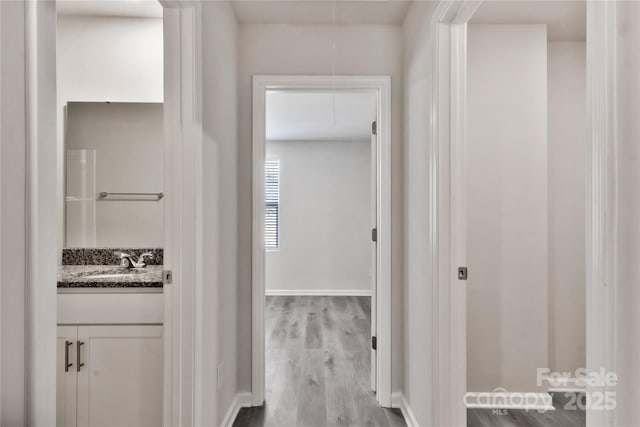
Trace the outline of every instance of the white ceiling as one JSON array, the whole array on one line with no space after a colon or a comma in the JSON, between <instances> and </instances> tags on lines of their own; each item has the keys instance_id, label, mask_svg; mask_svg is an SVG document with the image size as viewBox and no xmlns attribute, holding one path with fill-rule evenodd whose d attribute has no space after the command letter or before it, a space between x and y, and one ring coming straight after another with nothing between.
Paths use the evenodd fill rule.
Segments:
<instances>
[{"instance_id":1,"label":"white ceiling","mask_svg":"<svg viewBox=\"0 0 640 427\"><path fill-rule=\"evenodd\" d=\"M372 1L324 0L316 0L306 1L302 0L274 1L267 0L257 1L233 0L232 3L238 22L253 24L259 23L268 24L329 24L333 23L334 4L336 24L402 24L410 2L405 0Z\"/></svg>"},{"instance_id":2,"label":"white ceiling","mask_svg":"<svg viewBox=\"0 0 640 427\"><path fill-rule=\"evenodd\" d=\"M268 91L266 97L266 139L282 141L338 141L369 140L371 133L371 125L375 118L376 108L376 97L374 92L354 92L337 90L334 95L334 91ZM334 113L334 98L335 100L335 116Z\"/></svg>"},{"instance_id":3,"label":"white ceiling","mask_svg":"<svg viewBox=\"0 0 640 427\"><path fill-rule=\"evenodd\" d=\"M323 0L231 0L237 19L239 23L294 24L333 24L334 8L335 3L335 18L337 24L401 24L406 14L410 1L404 0L338 0L334 1ZM157 18L162 17L162 7L157 0L57 0L58 15L82 15Z\"/></svg>"},{"instance_id":4,"label":"white ceiling","mask_svg":"<svg viewBox=\"0 0 640 427\"><path fill-rule=\"evenodd\" d=\"M332 24L335 4L335 20L337 24L402 24L410 3L406 0L333 0L232 0L232 5L239 23L292 24ZM470 22L481 24L531 24L544 23L548 25L549 40L560 41L586 40L586 1L560 0L553 1L539 0L528 0L494 1L490 0L484 2ZM154 18L162 18L162 7L157 0L57 0L58 15L85 15Z\"/></svg>"},{"instance_id":5,"label":"white ceiling","mask_svg":"<svg viewBox=\"0 0 640 427\"><path fill-rule=\"evenodd\" d=\"M548 41L584 41L586 37L586 0L578 1L567 0L551 1L540 0L536 1L513 1L485 1L471 19L470 23L481 24L548 24Z\"/></svg>"},{"instance_id":6,"label":"white ceiling","mask_svg":"<svg viewBox=\"0 0 640 427\"><path fill-rule=\"evenodd\" d=\"M58 0L56 1L58 15L108 16L123 17L153 18L161 18L163 15L163 8L157 0Z\"/></svg>"}]
</instances>

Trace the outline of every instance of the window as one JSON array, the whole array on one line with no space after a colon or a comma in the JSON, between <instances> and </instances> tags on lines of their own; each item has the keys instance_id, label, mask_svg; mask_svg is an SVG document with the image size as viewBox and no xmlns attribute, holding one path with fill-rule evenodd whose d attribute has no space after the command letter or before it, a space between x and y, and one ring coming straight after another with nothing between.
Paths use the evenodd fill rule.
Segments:
<instances>
[{"instance_id":1,"label":"window","mask_svg":"<svg viewBox=\"0 0 640 427\"><path fill-rule=\"evenodd\" d=\"M279 247L279 227L280 223L279 208L279 189L280 169L279 160L267 160L265 168L265 247L269 250L277 250Z\"/></svg>"}]
</instances>

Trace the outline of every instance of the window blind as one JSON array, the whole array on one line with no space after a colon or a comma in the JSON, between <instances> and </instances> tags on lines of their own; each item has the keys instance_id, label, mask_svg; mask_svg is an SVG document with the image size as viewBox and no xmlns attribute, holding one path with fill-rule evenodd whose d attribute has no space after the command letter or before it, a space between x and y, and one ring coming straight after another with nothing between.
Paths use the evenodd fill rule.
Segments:
<instances>
[{"instance_id":1,"label":"window blind","mask_svg":"<svg viewBox=\"0 0 640 427\"><path fill-rule=\"evenodd\" d=\"M280 167L279 160L267 160L265 167L265 245L266 249L279 249L279 189Z\"/></svg>"}]
</instances>

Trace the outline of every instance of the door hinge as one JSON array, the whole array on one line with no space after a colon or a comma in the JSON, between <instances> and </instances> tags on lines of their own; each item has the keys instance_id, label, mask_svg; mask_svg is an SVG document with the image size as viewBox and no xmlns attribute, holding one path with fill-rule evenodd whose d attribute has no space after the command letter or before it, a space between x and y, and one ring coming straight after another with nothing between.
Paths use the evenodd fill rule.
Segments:
<instances>
[{"instance_id":1,"label":"door hinge","mask_svg":"<svg viewBox=\"0 0 640 427\"><path fill-rule=\"evenodd\" d=\"M371 340L372 348L373 350L377 350L377 338L376 336L372 336L372 342Z\"/></svg>"},{"instance_id":2,"label":"door hinge","mask_svg":"<svg viewBox=\"0 0 640 427\"><path fill-rule=\"evenodd\" d=\"M458 279L461 280L467 280L468 276L468 271L467 267L459 267L458 270Z\"/></svg>"},{"instance_id":3,"label":"door hinge","mask_svg":"<svg viewBox=\"0 0 640 427\"><path fill-rule=\"evenodd\" d=\"M373 121L375 122L372 122L372 133L373 135L377 135L377 121Z\"/></svg>"},{"instance_id":4,"label":"door hinge","mask_svg":"<svg viewBox=\"0 0 640 427\"><path fill-rule=\"evenodd\" d=\"M371 232L371 238L373 242L377 242L377 228L373 228Z\"/></svg>"},{"instance_id":5,"label":"door hinge","mask_svg":"<svg viewBox=\"0 0 640 427\"><path fill-rule=\"evenodd\" d=\"M162 275L162 281L164 285L171 284L172 282L172 271L170 270L163 270Z\"/></svg>"}]
</instances>

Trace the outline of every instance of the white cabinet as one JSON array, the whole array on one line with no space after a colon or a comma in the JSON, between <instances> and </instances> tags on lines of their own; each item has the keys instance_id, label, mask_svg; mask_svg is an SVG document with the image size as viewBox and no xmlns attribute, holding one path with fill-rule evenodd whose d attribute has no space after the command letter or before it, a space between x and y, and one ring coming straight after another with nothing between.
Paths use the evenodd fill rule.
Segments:
<instances>
[{"instance_id":1,"label":"white cabinet","mask_svg":"<svg viewBox=\"0 0 640 427\"><path fill-rule=\"evenodd\" d=\"M58 327L57 427L97 427L102 426L117 427L162 426L163 360L163 350L162 325L69 325Z\"/></svg>"}]
</instances>

